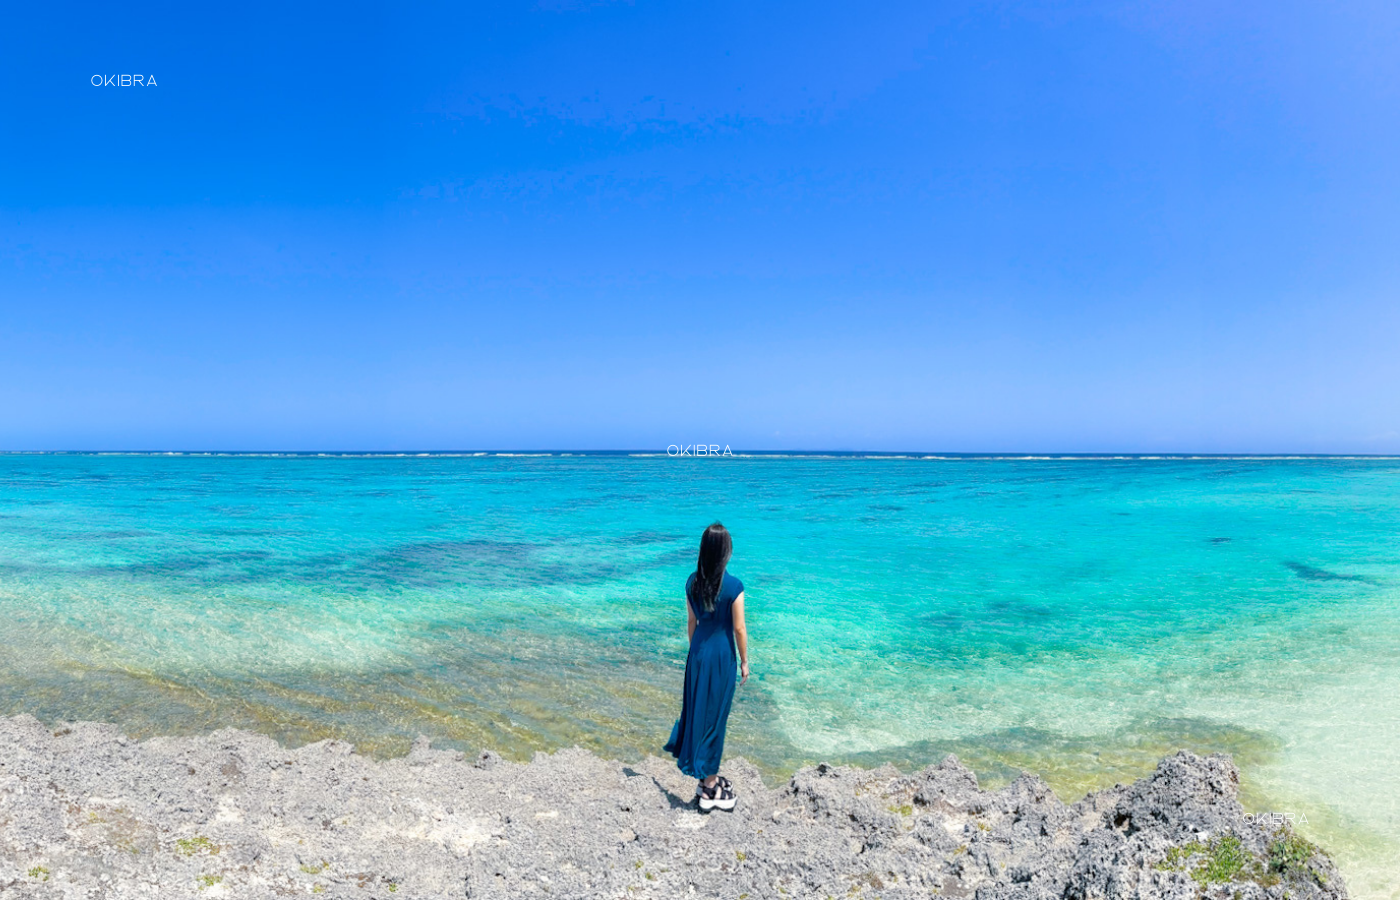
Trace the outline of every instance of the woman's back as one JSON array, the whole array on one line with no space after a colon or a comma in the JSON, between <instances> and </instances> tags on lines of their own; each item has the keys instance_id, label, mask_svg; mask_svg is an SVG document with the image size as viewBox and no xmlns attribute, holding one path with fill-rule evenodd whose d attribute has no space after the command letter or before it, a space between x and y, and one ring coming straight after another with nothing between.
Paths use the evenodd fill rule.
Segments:
<instances>
[{"instance_id":1,"label":"woman's back","mask_svg":"<svg viewBox=\"0 0 1400 900\"><path fill-rule=\"evenodd\" d=\"M694 595L695 574L691 575L686 585L686 596L697 621L697 626L691 641L693 646L697 641L707 639L716 634L724 634L732 643L734 626L733 617L733 602L743 591L743 584L739 579L725 572L721 585L712 610L707 612Z\"/></svg>"}]
</instances>

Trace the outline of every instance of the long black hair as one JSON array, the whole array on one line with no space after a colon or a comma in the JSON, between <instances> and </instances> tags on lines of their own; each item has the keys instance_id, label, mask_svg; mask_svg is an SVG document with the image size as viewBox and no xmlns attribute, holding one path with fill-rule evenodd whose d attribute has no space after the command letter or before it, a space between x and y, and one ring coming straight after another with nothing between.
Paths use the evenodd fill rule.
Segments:
<instances>
[{"instance_id":1,"label":"long black hair","mask_svg":"<svg viewBox=\"0 0 1400 900\"><path fill-rule=\"evenodd\" d=\"M713 612L721 587L726 567L732 553L732 542L730 534L720 522L714 522L702 534L696 570L690 592L691 603L706 613Z\"/></svg>"}]
</instances>

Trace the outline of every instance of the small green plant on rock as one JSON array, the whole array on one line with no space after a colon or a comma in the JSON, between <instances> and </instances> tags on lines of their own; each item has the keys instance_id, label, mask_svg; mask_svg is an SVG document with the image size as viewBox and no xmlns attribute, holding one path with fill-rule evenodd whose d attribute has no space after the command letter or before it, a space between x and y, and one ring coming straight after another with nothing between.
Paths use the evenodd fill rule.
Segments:
<instances>
[{"instance_id":1,"label":"small green plant on rock","mask_svg":"<svg viewBox=\"0 0 1400 900\"><path fill-rule=\"evenodd\" d=\"M1193 855L1205 853L1206 849L1204 845L1194 841L1186 844L1169 848L1164 859L1157 863L1152 867L1160 871L1184 871L1189 860Z\"/></svg>"},{"instance_id":2,"label":"small green plant on rock","mask_svg":"<svg viewBox=\"0 0 1400 900\"><path fill-rule=\"evenodd\" d=\"M300 870L304 873L312 875L317 875L324 871L329 865L327 861L323 860L317 864L309 865L304 864L300 866Z\"/></svg>"},{"instance_id":3,"label":"small green plant on rock","mask_svg":"<svg viewBox=\"0 0 1400 900\"><path fill-rule=\"evenodd\" d=\"M45 881L49 880L51 873L46 867L36 865L28 870L27 874L29 878Z\"/></svg>"},{"instance_id":4,"label":"small green plant on rock","mask_svg":"<svg viewBox=\"0 0 1400 900\"><path fill-rule=\"evenodd\" d=\"M1312 880L1319 886L1326 887L1328 880L1325 873L1314 868L1311 863L1314 855L1325 855L1320 848L1303 838L1289 831L1281 829L1275 835L1275 839L1270 845L1268 852L1268 872L1278 878L1293 880Z\"/></svg>"},{"instance_id":5,"label":"small green plant on rock","mask_svg":"<svg viewBox=\"0 0 1400 900\"><path fill-rule=\"evenodd\" d=\"M191 856L201 851L207 851L212 855L220 852L220 847L205 836L199 835L190 839L178 839L176 843L177 851L186 856Z\"/></svg>"},{"instance_id":6,"label":"small green plant on rock","mask_svg":"<svg viewBox=\"0 0 1400 900\"><path fill-rule=\"evenodd\" d=\"M388 886L388 890L392 893L397 892L398 888L398 884L391 882Z\"/></svg>"},{"instance_id":7,"label":"small green plant on rock","mask_svg":"<svg viewBox=\"0 0 1400 900\"><path fill-rule=\"evenodd\" d=\"M1266 870L1260 857L1245 847L1236 835L1225 835L1212 839L1207 845L1196 841L1170 848L1164 858L1153 866L1156 870L1187 872L1194 881L1203 886L1245 881L1266 885L1277 883L1277 877Z\"/></svg>"},{"instance_id":8,"label":"small green plant on rock","mask_svg":"<svg viewBox=\"0 0 1400 900\"><path fill-rule=\"evenodd\" d=\"M1257 857L1243 846L1239 838L1233 835L1228 835L1216 840L1212 840L1207 849L1204 864L1198 867L1192 874L1193 879L1202 884L1224 883L1238 880L1242 877L1258 874L1259 864Z\"/></svg>"},{"instance_id":9,"label":"small green plant on rock","mask_svg":"<svg viewBox=\"0 0 1400 900\"><path fill-rule=\"evenodd\" d=\"M1309 875L1313 874L1308 864L1318 849L1308 841L1294 834L1280 831L1275 841L1270 845L1268 864L1270 870L1281 875Z\"/></svg>"},{"instance_id":10,"label":"small green plant on rock","mask_svg":"<svg viewBox=\"0 0 1400 900\"><path fill-rule=\"evenodd\" d=\"M197 881L199 885L199 889L203 890L223 882L223 876L219 875L203 875L198 877Z\"/></svg>"}]
</instances>

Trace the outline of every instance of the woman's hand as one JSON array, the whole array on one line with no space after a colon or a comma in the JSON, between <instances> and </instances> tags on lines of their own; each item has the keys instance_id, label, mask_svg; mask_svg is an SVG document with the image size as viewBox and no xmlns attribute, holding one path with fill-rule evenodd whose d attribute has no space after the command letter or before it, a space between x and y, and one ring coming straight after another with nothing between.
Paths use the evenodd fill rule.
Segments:
<instances>
[{"instance_id":1,"label":"woman's hand","mask_svg":"<svg viewBox=\"0 0 1400 900\"><path fill-rule=\"evenodd\" d=\"M741 677L740 685L742 686L747 680L749 676L749 666L746 661L741 663L740 669Z\"/></svg>"}]
</instances>

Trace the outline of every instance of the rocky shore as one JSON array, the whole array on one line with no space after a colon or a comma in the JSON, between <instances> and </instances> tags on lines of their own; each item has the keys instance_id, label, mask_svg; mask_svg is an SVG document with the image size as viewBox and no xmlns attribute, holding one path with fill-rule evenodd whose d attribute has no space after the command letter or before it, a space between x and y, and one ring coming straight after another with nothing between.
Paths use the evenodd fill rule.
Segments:
<instances>
[{"instance_id":1,"label":"rocky shore","mask_svg":"<svg viewBox=\"0 0 1400 900\"><path fill-rule=\"evenodd\" d=\"M1247 818L1237 799L1238 771L1227 757L1179 753L1162 761L1153 776L1064 805L1040 779L1027 774L1002 790L981 791L973 774L952 757L914 774L820 766L803 769L779 789L765 789L755 768L738 759L725 768L741 798L735 812L699 813L694 804L694 783L661 758L627 766L577 749L539 755L527 765L433 749L422 739L405 758L378 762L332 740L289 750L264 736L229 730L198 738L127 739L114 725L46 725L27 715L0 719L0 898L264 898L306 896L384 900L414 898L855 898L961 897L982 900L1149 900L1346 898L1342 878L1326 856L1282 826Z\"/></svg>"}]
</instances>

